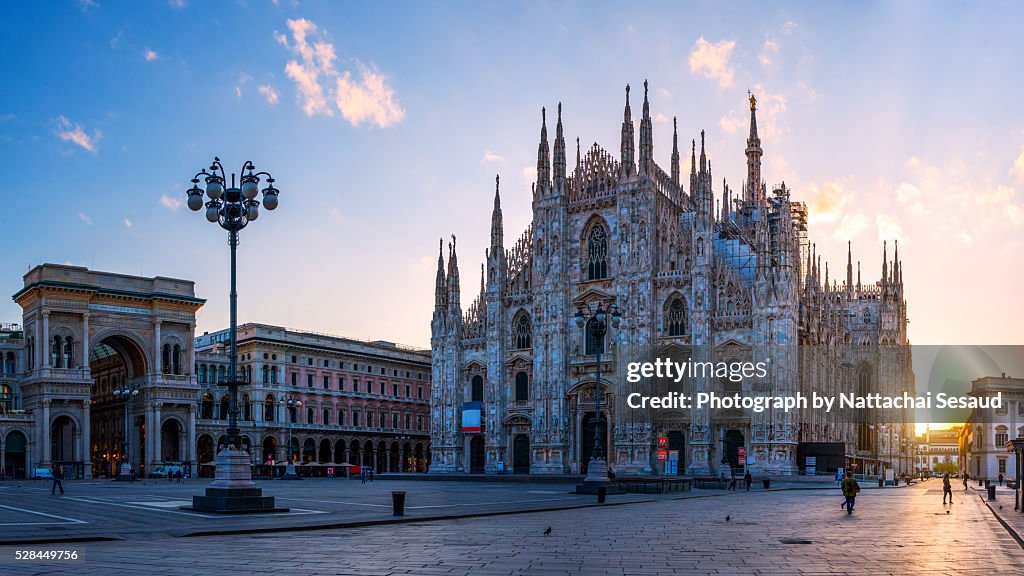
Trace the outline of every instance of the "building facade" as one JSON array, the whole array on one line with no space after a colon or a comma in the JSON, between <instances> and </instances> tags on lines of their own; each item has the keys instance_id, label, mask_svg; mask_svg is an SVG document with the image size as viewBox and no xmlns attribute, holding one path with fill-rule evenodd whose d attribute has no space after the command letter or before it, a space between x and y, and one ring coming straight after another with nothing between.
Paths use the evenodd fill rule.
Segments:
<instances>
[{"instance_id":1,"label":"building facade","mask_svg":"<svg viewBox=\"0 0 1024 576\"><path fill-rule=\"evenodd\" d=\"M429 352L382 341L369 342L261 324L245 324L238 327L238 364L242 377L249 382L239 398L240 426L243 443L249 446L254 465L271 467L288 461L289 455L297 463L350 464L374 467L377 472L407 472L426 471L429 460L429 433L430 363ZM227 353L228 330L197 336L196 374L199 387L199 415L197 433L199 463L212 462L216 447L224 444L228 405L226 389L216 384L225 377L229 360Z\"/></svg>"},{"instance_id":2,"label":"building facade","mask_svg":"<svg viewBox=\"0 0 1024 576\"><path fill-rule=\"evenodd\" d=\"M948 429L936 430L929 430L918 438L917 451L917 456L915 464L915 471L919 473L934 473L941 469L941 465L956 464L958 470L962 471L959 445L959 437L961 433L962 426L955 426Z\"/></svg>"},{"instance_id":3,"label":"building facade","mask_svg":"<svg viewBox=\"0 0 1024 576\"><path fill-rule=\"evenodd\" d=\"M211 461L227 426L226 389L216 385L227 372L226 331L195 337L195 312L206 302L195 295L193 281L161 277L149 278L93 271L80 267L44 263L24 275L24 287L12 297L23 309L23 325L0 325L0 468L5 476L32 477L37 469L60 465L74 478L116 476L124 462L143 474L164 464L182 465L193 474L205 472L198 464ZM239 364L251 385L242 388L242 429L255 464L265 465L286 458L286 417L292 417L297 460L375 465L378 471L425 470L428 463L430 374L429 353L384 342L363 342L255 324L242 326ZM286 410L288 397L303 403L293 416Z\"/></svg>"},{"instance_id":4,"label":"building facade","mask_svg":"<svg viewBox=\"0 0 1024 576\"><path fill-rule=\"evenodd\" d=\"M1005 373L998 377L988 376L973 380L970 395L981 398L992 398L1001 393L1002 403L1000 408L987 409L975 408L959 432L960 471L967 472L974 479L996 481L1001 474L1004 478L1015 478L1017 469L1016 456L1007 445L1012 438L1024 437L1024 379L1007 377Z\"/></svg>"},{"instance_id":5,"label":"building facade","mask_svg":"<svg viewBox=\"0 0 1024 576\"><path fill-rule=\"evenodd\" d=\"M432 325L432 472L496 472L502 469L535 474L585 473L592 449L594 400L600 394L608 461L619 474L661 472L655 445L661 437L679 457L678 472L701 475L739 467L740 451L754 473L792 474L814 452L838 454L838 466L858 460L892 467L899 458L911 459L912 415L875 411L867 417L826 419L819 411L753 414L743 410L667 410L651 413L627 408L626 362L655 355L727 360L772 359L768 376L739 383L703 376L686 383L694 390L732 394L769 390L776 394L853 392L895 394L914 389L906 336L907 313L898 248L891 261L883 249L880 281L862 284L860 265L848 254L844 279L831 275L806 238L807 210L783 183L768 188L761 174L762 145L757 130L755 97L750 97L750 128L745 151L747 171L737 192L723 182L716 191L702 131L699 153L693 140L688 180L684 180L676 131L667 172L656 161L646 81L637 146L627 88L618 156L595 143L583 153L577 138L575 167L569 165L559 104L552 155L543 109L530 226L507 250L497 184L490 222L490 245L484 256L477 298L463 311L455 239L439 254ZM577 309L598 304L622 310L621 327L610 329L604 339L586 339L573 320ZM481 426L463 426L463 409L479 409ZM892 427L884 445L872 426L888 422ZM601 377L597 382L597 354L601 354Z\"/></svg>"}]
</instances>

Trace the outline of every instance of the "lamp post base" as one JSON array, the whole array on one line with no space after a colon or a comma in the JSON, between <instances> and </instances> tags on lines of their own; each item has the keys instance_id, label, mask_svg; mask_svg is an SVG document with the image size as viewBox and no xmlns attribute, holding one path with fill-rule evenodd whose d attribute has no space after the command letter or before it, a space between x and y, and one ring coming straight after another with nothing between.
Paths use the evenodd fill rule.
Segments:
<instances>
[{"instance_id":1,"label":"lamp post base","mask_svg":"<svg viewBox=\"0 0 1024 576\"><path fill-rule=\"evenodd\" d=\"M301 478L297 473L294 463L289 462L286 467L285 475L281 479L288 480L300 480Z\"/></svg>"},{"instance_id":2,"label":"lamp post base","mask_svg":"<svg viewBox=\"0 0 1024 576\"><path fill-rule=\"evenodd\" d=\"M193 506L182 508L196 511L231 514L287 512L288 508L276 508L274 496L262 496L262 490L251 479L251 467L249 454L233 445L229 445L226 449L221 451L216 458L217 465L215 479L206 490L204 496L193 496Z\"/></svg>"},{"instance_id":3,"label":"lamp post base","mask_svg":"<svg viewBox=\"0 0 1024 576\"><path fill-rule=\"evenodd\" d=\"M587 476L584 479L582 484L577 484L575 494L597 494L599 488L604 487L607 494L614 494L625 493L625 489L621 488L619 484L611 481L608 475L608 469L606 461L602 458L592 458L588 464Z\"/></svg>"},{"instance_id":4,"label":"lamp post base","mask_svg":"<svg viewBox=\"0 0 1024 576\"><path fill-rule=\"evenodd\" d=\"M116 481L131 481L131 466L126 463L121 465L118 475L115 478Z\"/></svg>"}]
</instances>

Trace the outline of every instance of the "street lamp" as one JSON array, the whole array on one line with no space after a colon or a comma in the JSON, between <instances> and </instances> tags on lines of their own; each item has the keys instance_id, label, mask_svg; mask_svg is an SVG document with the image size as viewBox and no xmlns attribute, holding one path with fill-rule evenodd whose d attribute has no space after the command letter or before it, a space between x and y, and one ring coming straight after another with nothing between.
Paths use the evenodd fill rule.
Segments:
<instances>
[{"instance_id":1,"label":"street lamp","mask_svg":"<svg viewBox=\"0 0 1024 576\"><path fill-rule=\"evenodd\" d=\"M295 469L293 445L292 426L296 418L298 411L302 404L301 400L293 397L287 399L286 404L288 408L288 459L284 479L294 480L299 479Z\"/></svg>"},{"instance_id":2,"label":"street lamp","mask_svg":"<svg viewBox=\"0 0 1024 576\"><path fill-rule=\"evenodd\" d=\"M258 512L274 510L273 497L257 497L258 488L253 482L249 455L243 450L238 422L238 386L245 383L237 374L237 328L236 254L240 231L258 218L260 202L256 198L260 191L260 177L265 178L267 185L262 191L264 208L274 210L278 204L279 190L274 187L274 179L268 172L256 172L253 162L247 161L241 166L240 186L236 188L236 175L231 173L231 186L226 188L227 174L219 158L215 157L208 169L201 170L191 180L193 186L186 191L188 208L198 212L205 204L207 221L220 225L229 234L230 260L230 360L227 380L218 383L229 388L229 421L227 429L227 447L217 455L216 477L204 497L194 496L194 508L216 511L239 511ZM204 190L198 186L201 178L206 184L205 195L208 199L204 204Z\"/></svg>"},{"instance_id":3,"label":"street lamp","mask_svg":"<svg viewBox=\"0 0 1024 576\"><path fill-rule=\"evenodd\" d=\"M872 448L874 465L874 469L877 476L878 472L877 444L878 435L876 431L876 427L873 423L868 426L872 433Z\"/></svg>"},{"instance_id":4,"label":"street lamp","mask_svg":"<svg viewBox=\"0 0 1024 576\"><path fill-rule=\"evenodd\" d=\"M603 436L601 429L602 418L601 413L601 355L604 345L604 338L608 330L608 314L599 302L594 310L588 303L578 307L575 316L576 325L583 329L584 343L584 353L587 353L586 344L591 337L599 344L596 349L595 418L591 421L594 425L594 435L593 446L590 459L588 463L588 471L584 483L599 483L608 482L607 463L604 457ZM621 319L621 315L617 306L613 303L610 308L611 326L617 328Z\"/></svg>"},{"instance_id":5,"label":"street lamp","mask_svg":"<svg viewBox=\"0 0 1024 576\"><path fill-rule=\"evenodd\" d=\"M135 387L129 388L126 382L124 388L116 389L112 390L114 395L123 397L124 401L124 429L123 446L122 450L123 458L119 473L117 477L118 480L131 480L131 465L129 455L129 448L130 444L129 437L129 402L139 395L139 389Z\"/></svg>"}]
</instances>

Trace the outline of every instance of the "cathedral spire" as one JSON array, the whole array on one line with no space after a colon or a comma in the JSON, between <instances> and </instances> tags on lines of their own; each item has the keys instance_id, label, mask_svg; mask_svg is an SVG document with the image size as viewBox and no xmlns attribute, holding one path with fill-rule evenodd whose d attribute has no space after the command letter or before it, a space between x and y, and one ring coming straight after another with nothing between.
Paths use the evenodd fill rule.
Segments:
<instances>
[{"instance_id":1,"label":"cathedral spire","mask_svg":"<svg viewBox=\"0 0 1024 576\"><path fill-rule=\"evenodd\" d=\"M443 256L444 240L442 237L439 241L439 254L438 263L435 286L435 309L442 309L446 307L447 301L447 293L444 258Z\"/></svg>"},{"instance_id":2,"label":"cathedral spire","mask_svg":"<svg viewBox=\"0 0 1024 576\"><path fill-rule=\"evenodd\" d=\"M627 83L626 90L626 101L624 111L624 118L621 131L621 141L620 154L623 176L626 177L632 176L635 172L634 153L634 132L629 101L629 94L630 88Z\"/></svg>"},{"instance_id":3,"label":"cathedral spire","mask_svg":"<svg viewBox=\"0 0 1024 576\"><path fill-rule=\"evenodd\" d=\"M566 155L561 116L561 104L559 101L557 109L557 113L556 136L554 146L554 185L556 190L560 192L564 192L564 187L566 172Z\"/></svg>"},{"instance_id":4,"label":"cathedral spire","mask_svg":"<svg viewBox=\"0 0 1024 576\"><path fill-rule=\"evenodd\" d=\"M578 136L576 139L577 148L576 151L576 178L581 177L579 176L581 169L581 161L580 144L580 140Z\"/></svg>"},{"instance_id":5,"label":"cathedral spire","mask_svg":"<svg viewBox=\"0 0 1024 576\"><path fill-rule=\"evenodd\" d=\"M695 140L691 140L691 162L690 185L690 194L692 199L696 191L697 174L696 171L696 163Z\"/></svg>"},{"instance_id":6,"label":"cathedral spire","mask_svg":"<svg viewBox=\"0 0 1024 576\"><path fill-rule=\"evenodd\" d=\"M644 96L642 116L640 127L639 150L639 169L641 173L648 174L651 172L650 165L653 161L653 146L652 123L649 110L648 89L648 83L646 79L644 82Z\"/></svg>"},{"instance_id":7,"label":"cathedral spire","mask_svg":"<svg viewBox=\"0 0 1024 576\"><path fill-rule=\"evenodd\" d=\"M848 294L852 294L853 286L853 278L852 255L852 242L848 240L848 258L847 269L846 290Z\"/></svg>"},{"instance_id":8,"label":"cathedral spire","mask_svg":"<svg viewBox=\"0 0 1024 576\"><path fill-rule=\"evenodd\" d=\"M859 298L862 292L861 271L861 263L862 262L858 261L857 266L857 282L856 289Z\"/></svg>"},{"instance_id":9,"label":"cathedral spire","mask_svg":"<svg viewBox=\"0 0 1024 576\"><path fill-rule=\"evenodd\" d=\"M883 290L888 284L888 271L887 248L887 242L885 239L883 242L883 251L882 274L882 282Z\"/></svg>"},{"instance_id":10,"label":"cathedral spire","mask_svg":"<svg viewBox=\"0 0 1024 576\"><path fill-rule=\"evenodd\" d=\"M700 173L703 174L708 172L707 158L705 151L705 131L701 129L701 142L700 165Z\"/></svg>"},{"instance_id":11,"label":"cathedral spire","mask_svg":"<svg viewBox=\"0 0 1024 576\"><path fill-rule=\"evenodd\" d=\"M491 234L491 242L490 246L492 251L496 250L503 251L503 220L500 202L500 175L496 175L496 180L493 211L492 211Z\"/></svg>"},{"instance_id":12,"label":"cathedral spire","mask_svg":"<svg viewBox=\"0 0 1024 576\"><path fill-rule=\"evenodd\" d=\"M748 206L761 201L761 158L762 154L761 143L757 133L756 116L756 97L748 92L750 105L750 130L747 142L746 152L748 173L744 193L744 201Z\"/></svg>"},{"instance_id":13,"label":"cathedral spire","mask_svg":"<svg viewBox=\"0 0 1024 576\"><path fill-rule=\"evenodd\" d=\"M449 245L450 251L448 266L447 286L448 290L448 306L449 310L457 310L461 309L461 301L459 275L456 252L456 238L453 233L452 241Z\"/></svg>"},{"instance_id":14,"label":"cathedral spire","mask_svg":"<svg viewBox=\"0 0 1024 576\"><path fill-rule=\"evenodd\" d=\"M721 213L721 222L728 222L729 218L730 208L730 192L728 187L725 182L725 179L723 178L722 206Z\"/></svg>"},{"instance_id":15,"label":"cathedral spire","mask_svg":"<svg viewBox=\"0 0 1024 576\"><path fill-rule=\"evenodd\" d=\"M675 116L673 119L673 147L671 159L671 177L672 181L676 186L680 186L680 158L678 146L677 119Z\"/></svg>"},{"instance_id":16,"label":"cathedral spire","mask_svg":"<svg viewBox=\"0 0 1024 576\"><path fill-rule=\"evenodd\" d=\"M550 186L550 153L548 144L546 124L546 109L542 107L542 124L538 149L537 172L537 187L534 194L542 194Z\"/></svg>"}]
</instances>

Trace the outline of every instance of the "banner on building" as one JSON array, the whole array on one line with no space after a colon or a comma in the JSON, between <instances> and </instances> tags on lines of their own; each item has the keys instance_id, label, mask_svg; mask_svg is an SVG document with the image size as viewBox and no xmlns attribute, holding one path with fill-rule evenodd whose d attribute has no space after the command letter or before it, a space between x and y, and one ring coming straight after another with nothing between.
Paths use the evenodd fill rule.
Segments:
<instances>
[{"instance_id":1,"label":"banner on building","mask_svg":"<svg viewBox=\"0 0 1024 576\"><path fill-rule=\"evenodd\" d=\"M481 410L481 402L463 402L462 419L462 429L463 433L482 433Z\"/></svg>"}]
</instances>

